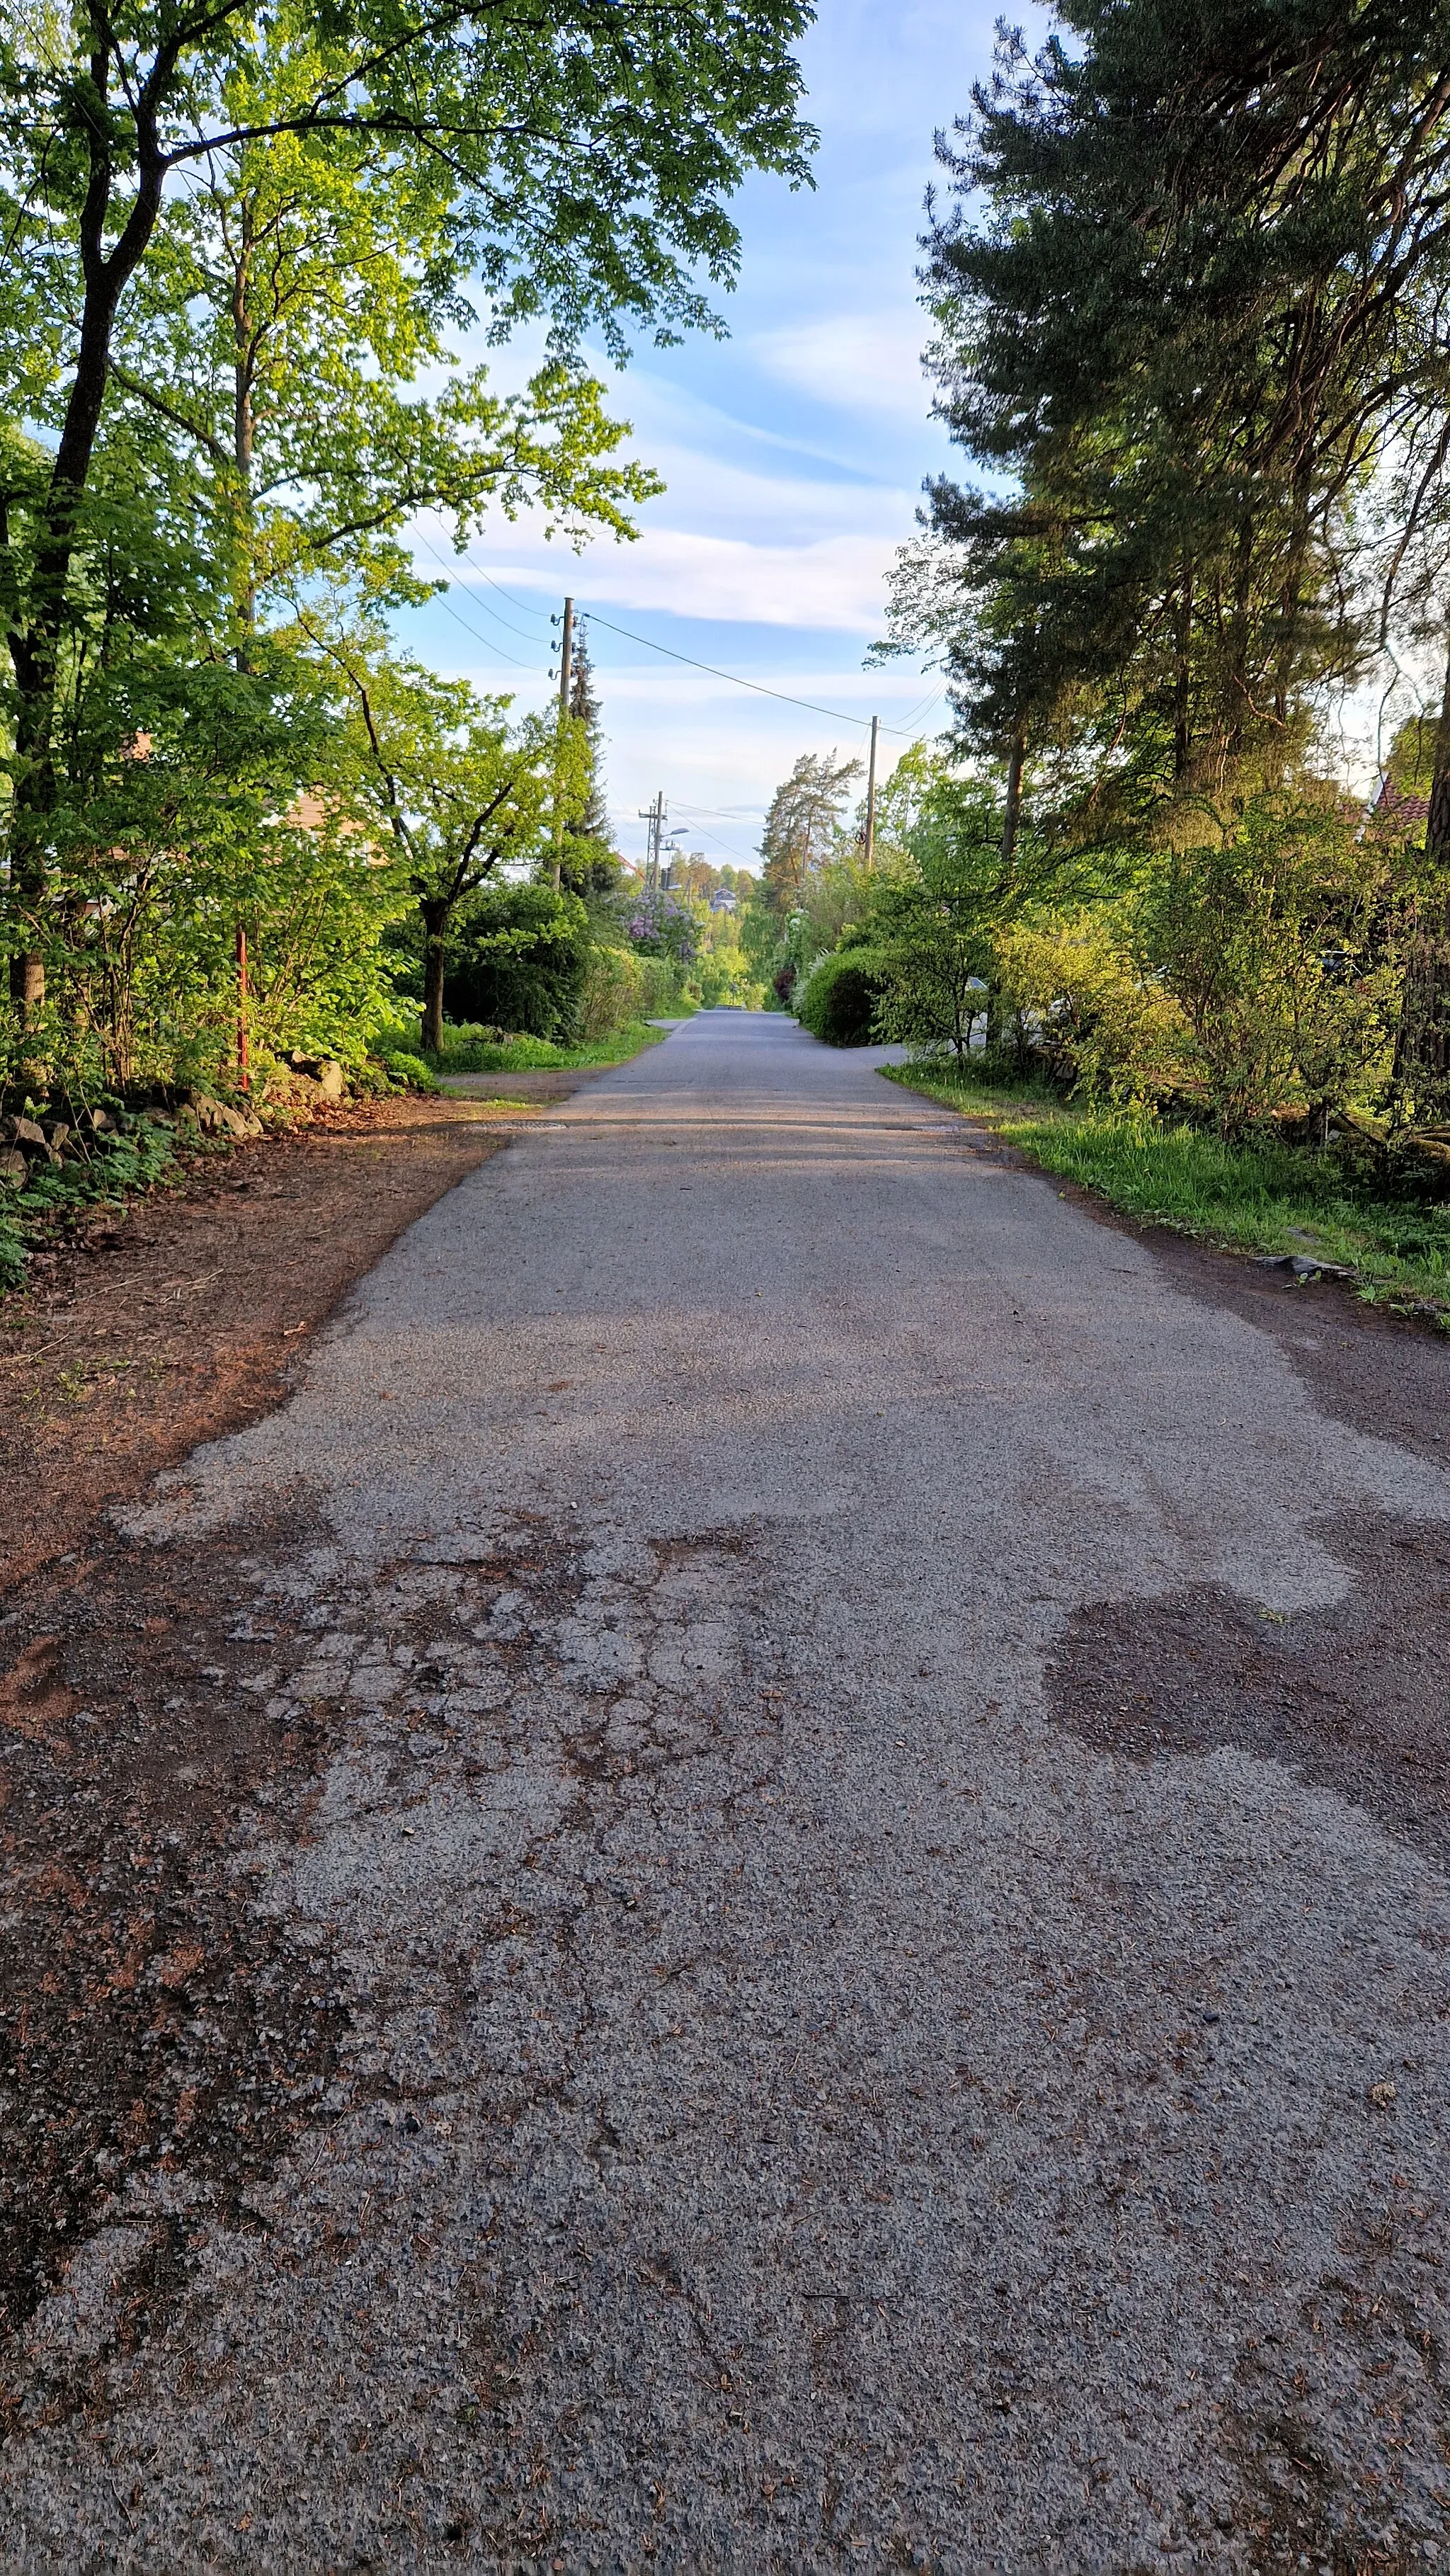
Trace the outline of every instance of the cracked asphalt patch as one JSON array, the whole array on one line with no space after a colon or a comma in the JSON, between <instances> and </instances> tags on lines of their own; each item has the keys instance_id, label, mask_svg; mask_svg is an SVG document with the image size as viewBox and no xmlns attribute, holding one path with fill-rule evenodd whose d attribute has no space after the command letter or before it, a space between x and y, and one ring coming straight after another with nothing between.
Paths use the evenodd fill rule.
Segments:
<instances>
[{"instance_id":1,"label":"cracked asphalt patch","mask_svg":"<svg viewBox=\"0 0 1450 2576\"><path fill-rule=\"evenodd\" d=\"M1323 1406L1274 1336L1038 1181L966 1148L959 1123L775 1020L716 1014L549 1116L410 1230L321 1339L291 1403L163 1480L76 1598L145 1598L156 1682L126 1684L169 1779L190 1727L218 1778L209 1861L137 1927L97 1858L94 1916L147 2000L151 2055L74 2204L74 2235L36 2248L6 2363L16 2425L3 2451L4 2562L19 2568L588 2568L1415 2569L1448 2563L1445 2341L1446 1894L1439 1840L1419 1829L1446 1712L1423 1621L1450 1514L1439 1462ZM14 1776L70 1831L69 1751L120 1619L36 1605L10 1713ZM1360 1655L1396 1708L1364 1755L1314 1756L1320 1697L1274 1695L1312 1654L1321 1696ZM266 2135L229 2165L223 2071L265 2086ZM1408 1807L1381 1790L1402 1734L1426 1769ZM141 1782L132 1803L155 1852L167 1799ZM1426 1552L1375 1612L1396 1539ZM75 2027L105 2012L86 1967Z\"/></svg>"}]
</instances>

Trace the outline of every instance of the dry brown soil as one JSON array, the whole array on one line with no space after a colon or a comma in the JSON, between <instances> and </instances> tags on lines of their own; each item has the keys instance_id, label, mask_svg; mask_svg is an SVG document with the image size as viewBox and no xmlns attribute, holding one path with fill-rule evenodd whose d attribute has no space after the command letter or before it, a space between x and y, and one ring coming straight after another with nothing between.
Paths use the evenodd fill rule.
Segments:
<instances>
[{"instance_id":1,"label":"dry brown soil","mask_svg":"<svg viewBox=\"0 0 1450 2576\"><path fill-rule=\"evenodd\" d=\"M405 1227L506 1140L511 1129L580 1078L547 1074L471 1086L468 1099L402 1097L345 1108L293 1135L188 1158L180 1185L99 1212L34 1261L29 1293L0 1300L0 1599L78 1542L100 1509L144 1491L153 1476L195 1446L252 1420L277 1402L308 1336Z\"/></svg>"}]
</instances>

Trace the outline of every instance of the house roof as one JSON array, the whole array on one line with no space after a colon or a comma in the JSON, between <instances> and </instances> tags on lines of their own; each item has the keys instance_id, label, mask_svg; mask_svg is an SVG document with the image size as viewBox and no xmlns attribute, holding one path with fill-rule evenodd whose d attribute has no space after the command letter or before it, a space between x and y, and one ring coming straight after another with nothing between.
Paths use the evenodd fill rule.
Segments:
<instances>
[{"instance_id":1,"label":"house roof","mask_svg":"<svg viewBox=\"0 0 1450 2576\"><path fill-rule=\"evenodd\" d=\"M1398 788L1387 775L1381 783L1373 811L1398 823L1409 825L1428 822L1430 802L1429 796L1408 793Z\"/></svg>"}]
</instances>

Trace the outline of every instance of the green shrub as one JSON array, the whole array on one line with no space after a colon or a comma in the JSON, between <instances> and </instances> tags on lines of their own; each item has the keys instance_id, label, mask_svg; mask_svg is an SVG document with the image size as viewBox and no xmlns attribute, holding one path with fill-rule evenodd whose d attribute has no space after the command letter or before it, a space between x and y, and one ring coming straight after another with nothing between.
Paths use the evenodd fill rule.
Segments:
<instances>
[{"instance_id":1,"label":"green shrub","mask_svg":"<svg viewBox=\"0 0 1450 2576\"><path fill-rule=\"evenodd\" d=\"M581 899L543 884L525 883L484 888L461 913L449 943L445 988L447 1008L455 1020L476 1022L568 1046L579 1033L579 1016L586 986L590 946L588 914Z\"/></svg>"},{"instance_id":2,"label":"green shrub","mask_svg":"<svg viewBox=\"0 0 1450 2576\"><path fill-rule=\"evenodd\" d=\"M1227 819L1220 838L1167 853L1138 902L1138 940L1182 1014L1189 1067L1225 1138L1241 1139L1285 1106L1304 1105L1321 1138L1333 1113L1350 1102L1383 1095L1391 1077L1403 977L1385 936L1393 908L1393 885L1384 847L1364 831L1358 806L1323 781L1305 783L1293 794L1255 794Z\"/></svg>"},{"instance_id":3,"label":"green shrub","mask_svg":"<svg viewBox=\"0 0 1450 2576\"><path fill-rule=\"evenodd\" d=\"M647 988L646 962L627 948L595 942L586 954L584 977L577 1008L578 1036L586 1042L607 1036L633 1020L648 1016L645 996Z\"/></svg>"},{"instance_id":4,"label":"green shrub","mask_svg":"<svg viewBox=\"0 0 1450 2576\"><path fill-rule=\"evenodd\" d=\"M419 1092L428 1093L436 1092L439 1086L428 1066L419 1055L395 1048L384 1055L383 1061L389 1075L397 1082Z\"/></svg>"},{"instance_id":5,"label":"green shrub","mask_svg":"<svg viewBox=\"0 0 1450 2576\"><path fill-rule=\"evenodd\" d=\"M694 1010L695 1004L686 991L681 970L671 957L641 954L638 959L643 978L643 1016L647 1018L686 1016Z\"/></svg>"},{"instance_id":6,"label":"green shrub","mask_svg":"<svg viewBox=\"0 0 1450 2576\"><path fill-rule=\"evenodd\" d=\"M752 974L738 949L727 949L702 955L691 982L704 1009L727 1006L757 1009L763 1006L764 988Z\"/></svg>"},{"instance_id":7,"label":"green shrub","mask_svg":"<svg viewBox=\"0 0 1450 2576\"><path fill-rule=\"evenodd\" d=\"M862 1046L871 1042L875 1014L886 990L883 975L873 952L862 948L840 950L816 962L794 993L793 1005L798 1022L825 1043L840 1047Z\"/></svg>"}]
</instances>

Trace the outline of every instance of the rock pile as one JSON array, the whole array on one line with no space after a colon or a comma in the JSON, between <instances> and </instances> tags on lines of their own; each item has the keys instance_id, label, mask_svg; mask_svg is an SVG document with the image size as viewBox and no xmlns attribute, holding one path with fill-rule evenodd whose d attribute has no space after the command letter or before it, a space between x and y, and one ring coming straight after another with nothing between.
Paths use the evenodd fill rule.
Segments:
<instances>
[{"instance_id":1,"label":"rock pile","mask_svg":"<svg viewBox=\"0 0 1450 2576\"><path fill-rule=\"evenodd\" d=\"M188 1111L203 1134L228 1135L239 1140L258 1137L264 1133L263 1122L251 1108L239 1109L200 1089L192 1089L184 1105L184 1111Z\"/></svg>"},{"instance_id":2,"label":"rock pile","mask_svg":"<svg viewBox=\"0 0 1450 2576\"><path fill-rule=\"evenodd\" d=\"M104 1110L84 1111L74 1120L48 1115L35 1117L28 1114L0 1117L0 1186L22 1190L33 1175L45 1169L60 1169L66 1161L88 1161L90 1140L114 1130L115 1122Z\"/></svg>"},{"instance_id":3,"label":"rock pile","mask_svg":"<svg viewBox=\"0 0 1450 2576\"><path fill-rule=\"evenodd\" d=\"M287 1096L306 1105L335 1105L341 1102L347 1090L347 1079L340 1061L330 1057L311 1055L295 1049L289 1058L287 1071L283 1078Z\"/></svg>"}]
</instances>

